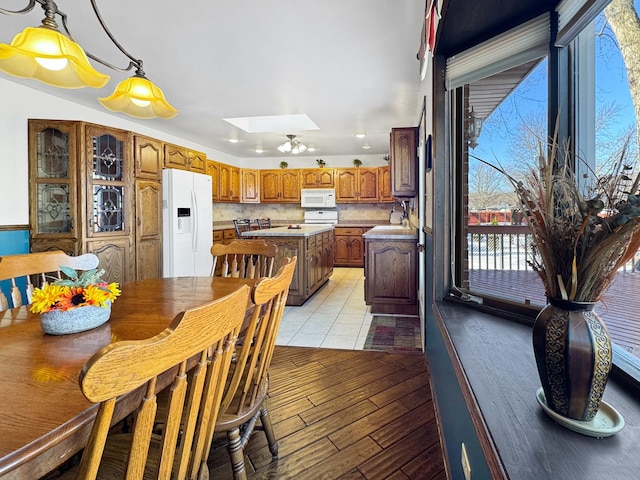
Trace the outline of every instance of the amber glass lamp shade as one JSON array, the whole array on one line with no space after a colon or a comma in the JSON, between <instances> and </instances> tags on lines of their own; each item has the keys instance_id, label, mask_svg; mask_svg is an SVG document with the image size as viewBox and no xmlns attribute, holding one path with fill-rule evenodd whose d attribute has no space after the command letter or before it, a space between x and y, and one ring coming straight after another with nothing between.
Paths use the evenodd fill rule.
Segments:
<instances>
[{"instance_id":1,"label":"amber glass lamp shade","mask_svg":"<svg viewBox=\"0 0 640 480\"><path fill-rule=\"evenodd\" d=\"M144 76L134 76L120 82L113 94L108 97L98 98L101 104L110 111L122 112L135 117L142 118L154 118L158 117L167 119L176 116L178 111L167 102L161 89L156 86Z\"/></svg>"},{"instance_id":2,"label":"amber glass lamp shade","mask_svg":"<svg viewBox=\"0 0 640 480\"><path fill-rule=\"evenodd\" d=\"M56 87L73 89L86 87L101 88L108 82L110 77L97 71L91 66L85 53L79 45L55 29L43 26L39 27L28 27L15 36L11 44L0 44L0 70L10 75L23 78L32 78Z\"/></svg>"}]
</instances>

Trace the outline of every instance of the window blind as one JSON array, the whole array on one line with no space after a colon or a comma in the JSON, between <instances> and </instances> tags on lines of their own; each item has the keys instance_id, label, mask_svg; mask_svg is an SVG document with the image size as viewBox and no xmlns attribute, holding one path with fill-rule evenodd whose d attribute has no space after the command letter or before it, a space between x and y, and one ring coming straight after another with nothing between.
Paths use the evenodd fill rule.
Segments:
<instances>
[{"instance_id":1,"label":"window blind","mask_svg":"<svg viewBox=\"0 0 640 480\"><path fill-rule=\"evenodd\" d=\"M546 13L506 32L447 59L446 64L446 87L450 90L509 69L544 56L548 54L550 38L550 15Z\"/></svg>"},{"instance_id":2,"label":"window blind","mask_svg":"<svg viewBox=\"0 0 640 480\"><path fill-rule=\"evenodd\" d=\"M556 6L556 11L558 15L558 32L555 43L555 47L565 47L609 4L611 0L563 0Z\"/></svg>"}]
</instances>

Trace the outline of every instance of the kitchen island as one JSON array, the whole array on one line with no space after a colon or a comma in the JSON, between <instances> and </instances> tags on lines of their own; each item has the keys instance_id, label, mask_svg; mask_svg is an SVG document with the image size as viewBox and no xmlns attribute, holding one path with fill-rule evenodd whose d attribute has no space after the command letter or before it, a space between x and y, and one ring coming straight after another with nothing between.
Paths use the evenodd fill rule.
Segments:
<instances>
[{"instance_id":1,"label":"kitchen island","mask_svg":"<svg viewBox=\"0 0 640 480\"><path fill-rule=\"evenodd\" d=\"M287 305L300 306L321 287L330 277L333 271L334 259L334 227L330 225L292 225L281 227L243 232L243 237L256 238L262 239L269 243L275 243L278 247L278 252L275 260L274 271L282 266L286 258L296 256L298 259L289 291Z\"/></svg>"}]
</instances>

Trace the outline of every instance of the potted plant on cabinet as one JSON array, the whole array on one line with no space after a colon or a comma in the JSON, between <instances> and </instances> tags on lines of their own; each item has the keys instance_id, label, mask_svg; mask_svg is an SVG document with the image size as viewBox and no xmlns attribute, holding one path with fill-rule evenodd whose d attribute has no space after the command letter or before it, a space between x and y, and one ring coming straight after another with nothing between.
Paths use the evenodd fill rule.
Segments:
<instances>
[{"instance_id":1,"label":"potted plant on cabinet","mask_svg":"<svg viewBox=\"0 0 640 480\"><path fill-rule=\"evenodd\" d=\"M325 161L322 159L316 159L316 162L319 168L323 168L325 165Z\"/></svg>"},{"instance_id":2,"label":"potted plant on cabinet","mask_svg":"<svg viewBox=\"0 0 640 480\"><path fill-rule=\"evenodd\" d=\"M533 347L541 385L536 396L542 408L560 424L584 434L601 437L615 433L625 425L618 412L601 401L612 365L612 346L606 325L593 309L604 291L610 286L619 268L631 260L640 247L640 172L626 162L627 144L623 147L611 174L598 177L591 171L589 184L579 182L569 165L571 159L554 139L545 157L540 146L539 164L524 175L523 180L517 180L502 169L470 154L474 158L502 172L513 185L533 240L533 256L528 262L542 280L548 303L537 316L533 330ZM596 415L608 416L606 423L614 422L614 428L601 429Z\"/></svg>"},{"instance_id":3,"label":"potted plant on cabinet","mask_svg":"<svg viewBox=\"0 0 640 480\"><path fill-rule=\"evenodd\" d=\"M358 168L359 167L362 165L362 161L356 158L356 159L353 160L353 163L354 167Z\"/></svg>"},{"instance_id":4,"label":"potted plant on cabinet","mask_svg":"<svg viewBox=\"0 0 640 480\"><path fill-rule=\"evenodd\" d=\"M281 169L285 169L288 168L288 163L285 161L280 162L280 165L279 165Z\"/></svg>"}]
</instances>

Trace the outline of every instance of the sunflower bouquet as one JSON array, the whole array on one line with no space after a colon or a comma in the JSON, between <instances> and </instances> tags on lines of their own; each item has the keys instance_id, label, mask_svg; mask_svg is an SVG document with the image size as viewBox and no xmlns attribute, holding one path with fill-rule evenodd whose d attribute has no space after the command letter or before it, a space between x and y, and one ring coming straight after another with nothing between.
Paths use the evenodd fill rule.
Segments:
<instances>
[{"instance_id":1,"label":"sunflower bouquet","mask_svg":"<svg viewBox=\"0 0 640 480\"><path fill-rule=\"evenodd\" d=\"M105 273L104 269L99 270L95 269L84 271L80 276L75 270L61 265L60 270L67 278L61 279L34 290L30 310L34 313L43 313L51 311L68 311L79 307L90 306L108 308L121 292L117 283L108 283L101 280L101 276Z\"/></svg>"}]
</instances>

